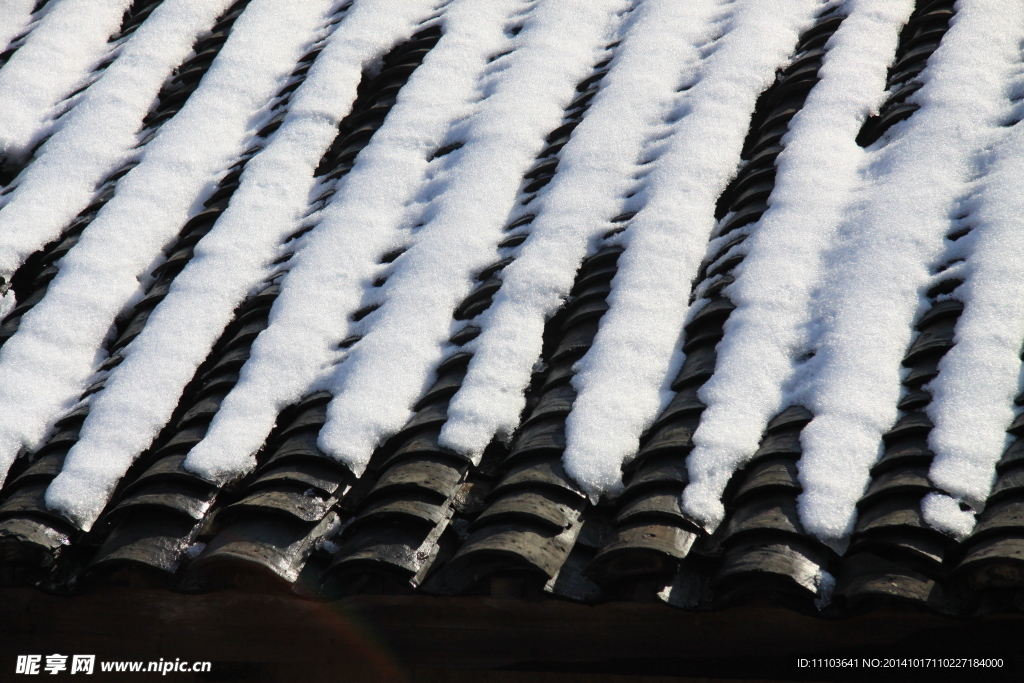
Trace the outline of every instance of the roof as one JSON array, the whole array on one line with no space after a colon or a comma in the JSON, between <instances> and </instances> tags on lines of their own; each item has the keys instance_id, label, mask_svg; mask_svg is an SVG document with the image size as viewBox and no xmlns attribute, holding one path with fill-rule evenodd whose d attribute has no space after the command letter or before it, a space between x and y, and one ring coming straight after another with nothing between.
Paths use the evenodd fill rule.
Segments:
<instances>
[{"instance_id":1,"label":"roof","mask_svg":"<svg viewBox=\"0 0 1024 683\"><path fill-rule=\"evenodd\" d=\"M841 616L896 602L956 616L1018 609L1024 552L1019 374L1024 325L1017 179L1024 160L1018 18L1000 3L967 0L687 3L611 0L519 2L241 2L135 1L81 15L69 0L40 4L8 19L11 46L0 58L0 104L24 113L2 124L0 399L0 464L8 472L0 494L0 561L7 583L74 595L131 574L181 592L245 586L257 575L306 598L332 599L359 594L546 596L587 604L650 599L691 611L771 598L810 615Z\"/></svg>"}]
</instances>

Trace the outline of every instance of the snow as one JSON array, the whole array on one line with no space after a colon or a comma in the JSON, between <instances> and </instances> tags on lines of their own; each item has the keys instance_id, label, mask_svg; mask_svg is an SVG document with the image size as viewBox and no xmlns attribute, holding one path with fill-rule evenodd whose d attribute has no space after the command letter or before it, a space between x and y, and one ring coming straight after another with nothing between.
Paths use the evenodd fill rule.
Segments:
<instances>
[{"instance_id":1,"label":"snow","mask_svg":"<svg viewBox=\"0 0 1024 683\"><path fill-rule=\"evenodd\" d=\"M208 29L219 14L230 4L229 0L165 0L123 46L117 58L81 96L52 137L42 146L0 212L0 277L9 278L28 256L59 236L63 228L92 201L97 185L126 159L137 143L136 134L167 76L188 55L199 32Z\"/></svg>"},{"instance_id":2,"label":"snow","mask_svg":"<svg viewBox=\"0 0 1024 683\"><path fill-rule=\"evenodd\" d=\"M892 131L892 140L872 152L864 183L840 228L838 240L823 262L827 277L816 300L816 356L807 363L806 405L816 416L802 433L803 455L799 467L804 490L800 502L801 520L808 531L824 541L840 541L852 530L856 502L869 481L869 469L879 456L882 434L895 423L900 392L900 363L911 340L912 323L924 305L922 294L932 282L931 268L942 254L944 236L950 229L956 199L964 195L984 149L1002 129L1000 124L1006 110L1006 84L1010 69L1019 62L1019 46L1024 36L1020 13L998 0L963 0L951 27L923 73L924 87L913 96L923 107Z\"/></svg>"},{"instance_id":3,"label":"snow","mask_svg":"<svg viewBox=\"0 0 1024 683\"><path fill-rule=\"evenodd\" d=\"M453 124L470 114L479 95L479 79L488 71L487 58L509 47L505 27L525 5L519 0L483 3L459 0L448 7L444 16L445 33L401 91L401 96L332 199L288 265L291 269L282 282L282 291L272 309L268 328L256 339L237 386L227 395L204 440L190 452L186 466L211 479L222 481L246 472L253 465L253 456L273 427L279 410L300 398L340 355L336 344L362 326L348 319L361 305L371 282L382 273L380 257L409 239L410 206L430 182L428 171L440 172L458 151L431 164L427 158L442 145ZM380 33L380 27L366 25L367 37ZM403 23L388 29L395 41ZM362 59L384 52L382 45ZM421 15L430 5L422 3L418 10ZM393 16L395 9L380 16Z\"/></svg>"},{"instance_id":4,"label":"snow","mask_svg":"<svg viewBox=\"0 0 1024 683\"><path fill-rule=\"evenodd\" d=\"M338 121L350 110L363 65L376 58L396 40L412 31L416 23L432 9L430 1L417 4L392 2L373 11L352 11L339 25L295 95L286 120L261 152L248 162L230 204L210 232L196 245L194 258L175 279L167 296L158 304L139 336L127 347L125 360L112 372L103 391L98 393L63 472L51 491L51 500L57 501L58 491L69 491L61 505L84 524L91 524L106 502L105 496L92 495L86 504L79 504L78 488L88 486L108 492L132 462L150 444L169 419L185 387L231 319L236 307L265 277L282 241L294 230L296 219L306 207L316 165L336 135Z\"/></svg>"},{"instance_id":5,"label":"snow","mask_svg":"<svg viewBox=\"0 0 1024 683\"><path fill-rule=\"evenodd\" d=\"M961 507L961 502L947 495L937 492L931 492L924 497L921 502L922 517L932 526L952 536L958 540L963 540L973 530L975 523L974 510L967 506Z\"/></svg>"},{"instance_id":6,"label":"snow","mask_svg":"<svg viewBox=\"0 0 1024 683\"><path fill-rule=\"evenodd\" d=\"M552 58L560 49L546 45L559 35L544 23L542 32L529 28L533 13L526 14L526 26L514 40L504 32L529 5L523 4L454 2L445 15L446 32L402 91L402 97L364 152L298 253L271 314L270 326L257 340L239 386L226 397L206 439L189 455L188 467L222 479L245 470L282 407L302 395L335 362L343 360L343 371L355 361L359 373L372 373L333 402L325 435L337 430L338 403L356 408L344 428L384 418L392 431L402 427L451 329L452 312L469 287L474 265L454 280L456 260L472 254L452 254L451 243L467 248L473 242L451 233L429 236L454 221L463 230L473 230L478 241L490 231L476 262L494 260L501 221L510 209L520 177L562 112L556 98L541 115L524 108L529 95L542 98L550 82L522 83L537 74L537 59ZM478 171L496 150L473 139L476 130L493 125L493 137L516 136L530 145L520 145L507 172ZM419 243L390 266L381 266L380 256L414 239L410 227L426 210L436 217L418 232ZM342 457L354 470L361 471L383 429L364 426L356 457ZM473 187L472 199L460 196L458 205L446 206L470 180L477 181L504 181L503 195L491 187ZM367 302L367 295L388 304L353 326L346 318ZM426 158L446 141L467 139L462 149L429 164ZM582 5L576 2L556 2L553 9L538 8L546 16L563 18ZM331 347L355 331L367 337L341 353ZM608 11L582 11L592 32ZM391 273L387 285L375 291L367 286L382 273ZM345 374L340 378L320 380L340 395ZM378 326L391 309L397 320L383 333ZM518 49L487 67L487 58L511 47ZM449 291L440 302L415 301L418 296L443 294L445 286ZM589 65L595 51L588 46L568 53L585 56ZM427 283L414 277L417 271L444 282ZM399 380L405 396L390 395L382 387L397 389ZM455 162L464 171L455 176L446 168ZM472 205L460 221L455 212L463 210L461 202ZM403 338L410 348L386 348ZM335 438L349 448L354 441L346 435ZM435 340L424 339L428 321ZM481 86L491 93L478 104ZM572 90L547 97L567 99ZM508 87L523 89L513 98ZM429 200L443 191L434 206ZM539 116L527 126L522 120Z\"/></svg>"},{"instance_id":7,"label":"snow","mask_svg":"<svg viewBox=\"0 0 1024 683\"><path fill-rule=\"evenodd\" d=\"M213 180L242 150L260 113L294 65L330 7L330 2L255 0L235 23L229 38L200 85L177 115L161 127L158 135L144 148L140 164L119 181L117 192L85 231L77 245L65 256L45 298L23 317L19 331L0 350L0 410L7 418L0 427L0 472L5 472L20 445L36 446L57 417L76 400L104 355L102 344L117 313L139 293L141 279L201 201L213 190ZM105 484L70 486L75 479L69 474L55 481L49 503L58 507L80 504L106 492ZM191 334L187 327L176 334Z\"/></svg>"},{"instance_id":8,"label":"snow","mask_svg":"<svg viewBox=\"0 0 1024 683\"><path fill-rule=\"evenodd\" d=\"M55 105L82 83L92 69L108 52L107 40L119 28L123 14L130 4L130 0L62 0L46 13L23 45L0 71L0 153L12 157L23 156L45 132L45 128Z\"/></svg>"},{"instance_id":9,"label":"snow","mask_svg":"<svg viewBox=\"0 0 1024 683\"><path fill-rule=\"evenodd\" d=\"M725 11L717 0L681 3L670 0L653 0L640 4L590 108L559 156L558 173L528 210L536 214L528 238L514 261L501 272L502 285L489 309L474 323L483 328L479 337L465 347L474 351L465 380L449 405L448 420L442 430L440 443L478 458L496 433L506 437L514 430L525 403L524 392L541 349L544 324L569 295L579 265L596 239L610 228L611 219L625 211L622 197L638 186L634 176L646 152L661 145L658 138L672 131L662 120L679 96L679 84L694 81L702 56L701 48L718 36Z\"/></svg>"},{"instance_id":10,"label":"snow","mask_svg":"<svg viewBox=\"0 0 1024 683\"><path fill-rule=\"evenodd\" d=\"M734 173L758 94L773 81L776 69L785 64L802 30L810 25L822 2L784 0L736 5L730 27L700 69L700 75L675 112L681 118L661 157L654 163L643 192L644 205L621 237L625 246L608 300L610 308L603 318L593 346L577 364L573 384L579 394L566 423L565 468L592 497L620 488L621 465L636 453L640 436L671 397L668 384L683 358L678 350L691 282L696 274L714 223L715 202Z\"/></svg>"},{"instance_id":11,"label":"snow","mask_svg":"<svg viewBox=\"0 0 1024 683\"><path fill-rule=\"evenodd\" d=\"M777 163L778 170L770 207L738 250L747 254L737 272L737 282L724 290L736 307L725 326L725 336L717 348L716 372L699 393L707 407L694 437L695 447L687 461L692 482L683 496L689 513L713 526L723 515L721 496L732 473L755 453L768 421L795 400L786 389L808 348L813 316L810 299L825 277L824 256L833 242L858 179L865 153L854 141L867 115L878 109L885 97L887 68L895 53L899 32L913 9L913 0L855 0L842 9L848 14L830 41L816 85L793 120ZM693 307L697 311L707 300L698 300Z\"/></svg>"},{"instance_id":12,"label":"snow","mask_svg":"<svg viewBox=\"0 0 1024 683\"><path fill-rule=\"evenodd\" d=\"M13 40L32 28L30 25L33 21L32 11L35 5L35 0L5 0L3 7L3 12L0 18L0 52L6 51L10 47Z\"/></svg>"},{"instance_id":13,"label":"snow","mask_svg":"<svg viewBox=\"0 0 1024 683\"><path fill-rule=\"evenodd\" d=\"M537 6L525 19L518 48L506 58L507 67L486 84L478 111L457 131L465 144L458 152L458 169L442 180L445 190L426 207L425 223L412 246L399 260L383 291L384 304L375 312L372 326L327 384L334 395L319 441L322 448L360 474L376 445L401 428L411 415L412 406L432 379L433 370L443 358L445 342L453 331L453 310L472 289L474 275L497 258L504 220L512 208L523 176L544 146L545 136L559 124L579 82L591 71L606 43L613 13L629 7L623 0L550 0Z\"/></svg>"},{"instance_id":14,"label":"snow","mask_svg":"<svg viewBox=\"0 0 1024 683\"><path fill-rule=\"evenodd\" d=\"M964 0L912 99L922 108L865 150L854 141L865 118L883 103L886 71L912 0L357 0L339 23L329 24L342 0L252 0L195 93L144 147L137 132L167 76L232 0L164 0L133 35L109 44L129 0L56 0L33 17L31 0L7 0L0 16L0 46L25 30L24 44L0 71L0 152L17 161L48 135L19 179L0 195L0 276L6 280L94 199L96 186L129 158L139 161L64 259L47 292L0 351L0 478L20 451L36 448L92 381L105 378L63 469L45 494L48 505L89 530L127 470L169 421L186 387L246 297L273 276L283 284L267 327L186 467L220 485L248 473L282 409L318 388L333 393L319 446L360 474L374 449L404 426L440 362L456 350L447 340L466 323L452 318L484 267L513 255L491 307L474 321L483 331L461 348L473 353L466 378L450 404L440 442L478 460L489 442L515 433L547 321L567 299L581 261L599 247L614 215L636 212L613 242L625 247L594 345L575 367L576 403L566 422L565 468L594 500L621 492L621 469L672 394L669 385L683 361L681 331L708 300L687 301L702 258L727 238L714 238L716 200L734 174L757 97L790 59L799 34L826 10L848 15L829 43L819 82L789 126L769 209L731 252L745 255L725 293L737 307L726 322L715 374L699 391L707 407L694 438L683 510L710 530L721 522L725 484L756 450L769 420L789 405L805 405L815 416L802 433L800 517L810 535L842 551L885 435L900 415L902 361L934 284L953 275L965 282L949 295L966 306L930 391L931 492L919 504L926 523L957 540L967 538L988 497L1022 385L1021 346L1024 335L1024 200L1017 195L1024 170L1024 16L1002 0ZM351 171L334 184L313 175L355 100L359 81L387 51L439 16L444 31ZM248 162L231 202L114 369L100 372L115 319L138 300L163 252L274 112L288 115ZM521 182L594 64L611 58L601 88L558 158L558 173L527 208ZM326 46L286 104L274 97L313 43ZM536 214L520 247L500 248L504 225L528 212ZM814 577L818 607L827 606L836 579L823 570ZM0 318L15 306L14 292L4 292ZM945 237L964 226L971 232L953 242Z\"/></svg>"},{"instance_id":15,"label":"snow","mask_svg":"<svg viewBox=\"0 0 1024 683\"><path fill-rule=\"evenodd\" d=\"M928 439L936 455L928 476L937 487L978 509L988 496L995 474L994 466L1006 444L1006 430L1014 418L1012 400L1019 390L1021 341L1024 337L1024 237L1024 203L1018 188L1024 169L1024 127L1018 123L1009 130L1006 138L994 147L990 169L962 208L968 213L967 221L974 226L972 232L951 245L957 252L966 251L966 259L957 275L966 281L952 295L965 302L965 309L957 324L955 345L940 362L940 374L930 385L934 400L927 410L935 425ZM926 520L940 528L958 528L949 521L943 522L937 515L944 509L960 512L948 506L926 513Z\"/></svg>"},{"instance_id":16,"label":"snow","mask_svg":"<svg viewBox=\"0 0 1024 683\"><path fill-rule=\"evenodd\" d=\"M0 321L4 318L14 309L17 304L15 294L13 291L7 290L0 297Z\"/></svg>"}]
</instances>

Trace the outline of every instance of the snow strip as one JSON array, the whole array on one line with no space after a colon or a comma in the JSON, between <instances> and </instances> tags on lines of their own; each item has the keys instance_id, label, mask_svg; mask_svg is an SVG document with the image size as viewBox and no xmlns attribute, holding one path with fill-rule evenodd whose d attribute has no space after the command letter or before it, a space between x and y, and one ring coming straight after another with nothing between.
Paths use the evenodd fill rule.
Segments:
<instances>
[{"instance_id":1,"label":"snow strip","mask_svg":"<svg viewBox=\"0 0 1024 683\"><path fill-rule=\"evenodd\" d=\"M934 398L927 410L935 425L928 440L936 455L930 470L930 478L937 487L979 509L988 496L995 474L994 466L1006 446L1006 430L1014 418L1013 399L1018 390L1021 363L1020 354L1024 331L1024 297L1021 289L1024 278L1024 199L1020 191L1020 180L1024 175L1024 125L1016 124L1007 139L996 148L993 166L968 206L974 230L961 241L973 240L973 249L959 274L966 282L953 295L965 302L965 309L957 324L955 345L940 362L940 373L930 386ZM941 528L956 528L927 513L926 520Z\"/></svg>"},{"instance_id":2,"label":"snow strip","mask_svg":"<svg viewBox=\"0 0 1024 683\"><path fill-rule=\"evenodd\" d=\"M429 208L428 220L415 245L396 262L397 269L384 287L386 302L375 314L373 326L327 385L334 395L319 442L324 450L361 474L375 446L406 424L413 405L431 381L433 370L443 357L445 343L452 331L452 312L473 287L475 273L497 259L503 224L515 201L522 178L545 143L545 136L559 124L580 80L590 72L607 38L614 12L628 9L624 0L550 0L537 6L524 22L520 47L508 57L508 67L498 75L475 115L467 122L465 142L446 187Z\"/></svg>"},{"instance_id":3,"label":"snow strip","mask_svg":"<svg viewBox=\"0 0 1024 683\"><path fill-rule=\"evenodd\" d=\"M444 34L400 92L399 99L367 147L363 149L315 228L290 262L291 270L282 282L282 291L272 309L268 328L257 338L237 385L222 403L204 440L190 452L186 466L213 480L225 480L249 470L253 464L253 456L269 434L281 409L300 398L338 355L337 342L351 334L349 316L360 307L367 286L381 273L380 256L402 244L408 235L398 229L409 222L409 205L423 188L429 155L443 144L452 124L471 113L479 92L479 79L488 67L486 59L509 46L505 30L511 15L523 7L521 0L458 0L446 9Z\"/></svg>"},{"instance_id":4,"label":"snow strip","mask_svg":"<svg viewBox=\"0 0 1024 683\"><path fill-rule=\"evenodd\" d=\"M693 439L695 447L688 459L691 482L684 495L686 510L699 519L715 523L724 515L720 498L733 472L754 454L769 420L789 403L785 388L798 366L798 358L807 350L813 292L827 273L823 268L824 253L831 246L857 183L866 155L855 139L866 117L880 106L885 96L887 69L895 53L899 32L913 10L914 0L852 0L844 9L847 15L830 42L817 83L792 121L777 163L778 171L769 209L740 249L747 252L734 284L725 291L736 307L726 323L724 339L718 344L715 373L699 392L707 407Z\"/></svg>"},{"instance_id":5,"label":"snow strip","mask_svg":"<svg viewBox=\"0 0 1024 683\"><path fill-rule=\"evenodd\" d=\"M32 20L32 12L36 0L4 0L2 13L0 13L0 52L6 51L14 38L22 33L28 26Z\"/></svg>"},{"instance_id":6,"label":"snow strip","mask_svg":"<svg viewBox=\"0 0 1024 683\"><path fill-rule=\"evenodd\" d=\"M138 455L149 446L170 417L187 383L210 351L246 294L263 280L281 242L294 230L296 219L306 207L315 168L336 135L338 121L351 110L363 65L378 57L431 12L434 0L388 0L355 5L331 37L293 98L287 118L264 150L248 161L229 206L206 237L196 245L193 258L172 283L168 295L158 304L141 333L125 350L125 359L110 375L103 391L96 395L78 441L69 454L63 471L55 481L47 499L89 526L101 510L109 492Z\"/></svg>"},{"instance_id":7,"label":"snow strip","mask_svg":"<svg viewBox=\"0 0 1024 683\"><path fill-rule=\"evenodd\" d=\"M0 71L0 153L14 157L23 155L41 135L55 105L82 83L92 69L108 52L108 38L120 27L123 15L132 0L63 0L44 16L23 45Z\"/></svg>"},{"instance_id":8,"label":"snow strip","mask_svg":"<svg viewBox=\"0 0 1024 683\"><path fill-rule=\"evenodd\" d=\"M970 534L976 524L974 509L945 494L937 492L930 492L921 500L921 508L922 516L931 526L952 536L958 540L962 540Z\"/></svg>"},{"instance_id":9,"label":"snow strip","mask_svg":"<svg viewBox=\"0 0 1024 683\"><path fill-rule=\"evenodd\" d=\"M621 486L621 465L637 451L640 436L671 397L668 385L683 358L677 350L691 283L695 277L714 224L715 201L736 171L743 143L758 95L773 82L776 69L785 64L802 30L810 25L823 3L813 0L767 0L736 5L731 27L701 69L700 79L688 92L679 109L685 113L647 180L646 203L623 234L624 251L608 299L609 306L590 351L577 363L573 384L579 393L566 424L565 469L593 497Z\"/></svg>"},{"instance_id":10,"label":"snow strip","mask_svg":"<svg viewBox=\"0 0 1024 683\"><path fill-rule=\"evenodd\" d=\"M199 32L208 29L216 18L229 4L231 0L165 0L127 42L117 58L104 72L100 79L84 92L80 101L65 117L68 121L42 146L5 206L0 211L0 276L8 279L29 255L60 235L62 229L92 200L97 184L117 167L137 144L136 134L168 74L188 55Z\"/></svg>"},{"instance_id":11,"label":"snow strip","mask_svg":"<svg viewBox=\"0 0 1024 683\"><path fill-rule=\"evenodd\" d=\"M807 406L816 416L802 432L803 456L799 465L804 492L800 499L800 517L807 531L825 541L841 541L853 528L855 505L869 481L869 469L880 455L882 434L896 421L901 377L901 360L911 340L914 318L928 304L922 295L932 281L930 269L941 255L957 197L963 197L984 149L1006 130L999 125L1006 112L1008 71L1019 62L1018 47L1024 34L1020 9L997 0L962 0L953 23L923 74L924 86L914 97L923 107L905 123L898 124L891 142L875 151L862 192L842 226L836 248L827 256L824 268L828 274L818 299L820 330L817 355L808 363Z\"/></svg>"},{"instance_id":12,"label":"snow strip","mask_svg":"<svg viewBox=\"0 0 1024 683\"><path fill-rule=\"evenodd\" d=\"M476 322L484 331L465 348L475 351L466 376L448 408L448 420L441 432L441 444L478 457L496 434L509 435L516 428L534 365L541 352L544 324L569 294L589 244L609 228L609 221L621 211L621 198L636 186L635 174L648 139L669 127L660 125L682 82L694 80L702 57L699 47L716 38L723 9L719 0L680 3L673 0L649 0L641 5L588 112L560 154L558 172L539 201L529 236L516 259L502 271L502 285L489 309Z\"/></svg>"},{"instance_id":13,"label":"snow strip","mask_svg":"<svg viewBox=\"0 0 1024 683\"><path fill-rule=\"evenodd\" d=\"M144 149L141 163L118 182L118 191L86 229L77 245L66 255L43 300L23 317L19 330L0 350L0 413L6 417L0 425L0 474L6 472L19 447L38 445L55 418L78 398L103 355L102 343L116 315L139 291L139 278L148 270L202 199L213 190L213 177L241 152L255 118L286 77L330 5L330 0L255 0L235 23L231 35L200 85L181 110ZM187 325L176 333L186 336L192 332Z\"/></svg>"}]
</instances>

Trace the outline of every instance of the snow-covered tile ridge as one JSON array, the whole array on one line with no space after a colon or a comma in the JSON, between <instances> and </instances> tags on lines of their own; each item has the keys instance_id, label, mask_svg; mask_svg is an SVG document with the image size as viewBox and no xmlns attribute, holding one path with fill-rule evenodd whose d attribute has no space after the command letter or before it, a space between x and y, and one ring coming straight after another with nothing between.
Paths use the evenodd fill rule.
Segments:
<instances>
[{"instance_id":1,"label":"snow-covered tile ridge","mask_svg":"<svg viewBox=\"0 0 1024 683\"><path fill-rule=\"evenodd\" d=\"M120 163L136 144L136 133L167 75L187 56L198 34L208 28L231 0L165 0L122 48L117 58L96 82L85 91L75 108L66 115L61 127L40 149L7 202L0 211L0 277L8 278L24 261L26 257L58 236L65 225L92 200L96 185Z\"/></svg>"},{"instance_id":2,"label":"snow-covered tile ridge","mask_svg":"<svg viewBox=\"0 0 1024 683\"><path fill-rule=\"evenodd\" d=\"M157 305L140 334L124 350L125 360L110 373L104 390L96 395L77 444L70 450L63 473L56 479L48 499L86 527L91 526L107 501L103 491L110 492L137 456L149 446L173 412L183 390L232 317L233 310L255 284L264 277L266 264L273 259L282 236L291 230L296 216L304 208L316 162L334 135L337 112L291 112L265 148L248 161L227 209L212 229L194 248L194 256L172 283L167 296ZM179 335L178 331L188 328L190 335ZM332 73L321 71L322 78Z\"/></svg>"},{"instance_id":3,"label":"snow-covered tile ridge","mask_svg":"<svg viewBox=\"0 0 1024 683\"><path fill-rule=\"evenodd\" d=\"M811 296L827 273L823 268L823 255L831 245L858 182L865 155L855 139L867 115L880 105L885 95L887 67L893 60L900 30L913 10L913 0L853 0L842 9L846 16L830 41L817 82L793 120L776 164L778 170L769 208L739 250L747 253L734 283L724 291L736 307L725 324L725 335L718 345L715 372L699 392L706 407L693 438L695 446L687 461L691 482L684 494L686 511L710 525L716 525L725 513L720 499L733 472L754 454L769 420L791 402L785 390L795 371L798 358L807 350L809 328L812 324Z\"/></svg>"},{"instance_id":4,"label":"snow-covered tile ridge","mask_svg":"<svg viewBox=\"0 0 1024 683\"><path fill-rule=\"evenodd\" d=\"M587 113L560 154L558 171L536 208L530 234L516 259L501 272L502 284L489 310L476 322L482 329L480 336L466 347L475 351L464 382L448 408L448 420L441 432L441 444L478 457L495 435L511 435L525 403L524 392L541 349L545 322L570 293L576 272L593 241L608 228L609 221L621 210L622 197L635 187L634 175L648 140L661 131L659 125L681 82L692 80L701 58L700 47L716 37L724 9L718 0L682 3L670 0L650 0L639 7Z\"/></svg>"},{"instance_id":5,"label":"snow-covered tile ridge","mask_svg":"<svg viewBox=\"0 0 1024 683\"><path fill-rule=\"evenodd\" d=\"M437 14L436 10L448 4L437 0L430 4L417 0L404 3L394 0L356 1L347 13L344 25L340 26L333 36L329 45L317 59L310 71L307 82L315 84L300 88L293 98L291 110L293 116L326 116L336 125L351 109L364 67L373 59L379 58L420 23ZM374 30L382 32L378 37Z\"/></svg>"},{"instance_id":6,"label":"snow-covered tile ridge","mask_svg":"<svg viewBox=\"0 0 1024 683\"><path fill-rule=\"evenodd\" d=\"M3 11L0 15L0 54L13 48L12 42L18 38L20 44L27 39L26 32L31 30L37 18L33 16L33 10L36 4L36 0L7 0L3 7ZM0 69L6 61L0 56ZM20 35L25 37L19 39Z\"/></svg>"},{"instance_id":7,"label":"snow-covered tile ridge","mask_svg":"<svg viewBox=\"0 0 1024 683\"><path fill-rule=\"evenodd\" d=\"M197 90L144 150L140 164L119 181L116 193L85 231L77 245L66 255L43 300L22 318L19 331L0 349L0 410L6 418L0 428L0 473L5 473L20 445L37 445L60 412L76 400L103 354L102 342L117 314L139 290L139 279L151 267L164 245L174 236L230 159L236 157L250 136L249 126L293 66L330 2L255 0L234 25L229 38Z\"/></svg>"},{"instance_id":8,"label":"snow-covered tile ridge","mask_svg":"<svg viewBox=\"0 0 1024 683\"><path fill-rule=\"evenodd\" d=\"M700 68L698 79L679 106L682 117L646 181L645 203L621 238L625 250L608 299L611 308L604 316L593 346L577 365L573 384L579 393L566 424L565 469L594 497L620 486L621 465L637 451L640 436L671 397L668 386L683 357L676 351L687 307L688 295L714 224L715 202L735 171L757 97L773 80L777 69L785 63L797 41L799 31L809 26L824 4L815 0L749 2L735 6L730 28Z\"/></svg>"},{"instance_id":9,"label":"snow-covered tile ridge","mask_svg":"<svg viewBox=\"0 0 1024 683\"><path fill-rule=\"evenodd\" d=\"M105 479L109 491L139 453L148 447L172 414L185 387L231 319L235 308L263 278L281 243L294 228L295 220L306 206L315 167L337 133L337 121L350 110L362 66L375 59L394 42L410 32L432 9L432 0L415 3L405 2L376 3L375 10L347 15L327 43L292 102L304 101L307 106L290 108L287 117L265 148L248 162L230 204L209 234L196 245L194 257L174 281L167 296L156 308L138 337L126 348L126 360L113 371L104 391L97 395L78 444L70 451L65 471L51 489L51 499L57 500L58 486L72 492L65 497L74 500L79 481ZM304 90L343 90L336 80L346 81L351 98L345 101L299 99ZM76 518L90 525L105 503L96 499L74 510ZM176 333L187 326L192 334L185 337ZM331 68L320 66L325 59ZM325 110L318 105L338 107Z\"/></svg>"},{"instance_id":10,"label":"snow-covered tile ridge","mask_svg":"<svg viewBox=\"0 0 1024 683\"><path fill-rule=\"evenodd\" d=\"M1019 183L1024 174L1024 125L1018 123L995 149L992 166L966 207L974 229L965 239L974 242L960 275L966 280L953 294L966 303L956 329L956 344L939 363L940 372L930 386L934 398L927 411L935 424L928 441L936 455L928 475L937 487L978 509L988 496L995 473L994 466L1005 446L1007 429L1014 417L1013 398L1019 390L1020 354L1024 331L1024 203ZM925 519L939 528L956 527L925 509Z\"/></svg>"},{"instance_id":11,"label":"snow-covered tile ridge","mask_svg":"<svg viewBox=\"0 0 1024 683\"><path fill-rule=\"evenodd\" d=\"M381 274L380 256L403 245L409 234L401 229L410 222L410 205L424 189L430 154L444 143L453 123L470 114L479 95L479 82L490 56L508 47L506 29L510 18L524 6L521 0L506 0L483 3L473 0L457 0L446 9L444 34L410 78L380 129L358 155L355 167L343 179L317 225L293 257L266 330L257 338L237 385L225 399L204 440L191 451L186 466L211 479L224 480L243 473L252 466L252 457L273 427L279 410L303 396L338 356L337 344L351 334L349 316L360 307L371 282ZM437 162L443 167L458 151Z\"/></svg>"},{"instance_id":12,"label":"snow-covered tile ridge","mask_svg":"<svg viewBox=\"0 0 1024 683\"><path fill-rule=\"evenodd\" d=\"M411 408L431 380L433 371L443 356L445 343L452 332L453 311L473 286L474 275L497 258L503 225L517 196L521 180L545 142L545 136L557 126L579 83L592 67L604 47L615 12L629 8L624 0L551 0L536 7L524 21L518 49L505 58L507 65L485 90L485 99L464 126L464 143L445 186L429 208L428 219L413 246L396 263L396 270L383 288L386 300L376 314L371 328L327 384L335 397L328 406L328 420L320 434L320 447L361 474L374 448L385 438L399 430L411 416Z\"/></svg>"},{"instance_id":13,"label":"snow-covered tile ridge","mask_svg":"<svg viewBox=\"0 0 1024 683\"><path fill-rule=\"evenodd\" d=\"M74 90L108 51L107 39L116 31L131 0L63 0L44 16L23 45L0 71L0 154L16 157L23 155L36 141L56 104Z\"/></svg>"},{"instance_id":14,"label":"snow-covered tile ridge","mask_svg":"<svg viewBox=\"0 0 1024 683\"><path fill-rule=\"evenodd\" d=\"M816 416L802 433L803 456L800 462L800 476L804 489L800 502L801 520L808 531L824 541L843 539L852 529L856 503L868 482L868 471L880 454L881 436L896 421L900 384L900 364L912 335L912 325L931 277L930 269L940 256L956 198L962 196L982 150L1004 129L999 125L1005 110L1008 71L1019 61L1018 47L1024 34L1020 9L996 0L963 0L952 25L921 76L925 86L913 97L922 107L912 118L890 130L891 140L872 154L870 167L864 172L864 184L840 229L836 246L824 260L829 275L816 299L817 355L806 364L807 389L804 403Z\"/></svg>"}]
</instances>

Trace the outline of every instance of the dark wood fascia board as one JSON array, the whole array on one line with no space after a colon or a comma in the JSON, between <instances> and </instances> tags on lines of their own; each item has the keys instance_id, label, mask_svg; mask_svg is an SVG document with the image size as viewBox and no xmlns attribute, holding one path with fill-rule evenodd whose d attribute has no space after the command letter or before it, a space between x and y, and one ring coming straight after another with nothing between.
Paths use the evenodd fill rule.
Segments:
<instances>
[{"instance_id":1,"label":"dark wood fascia board","mask_svg":"<svg viewBox=\"0 0 1024 683\"><path fill-rule=\"evenodd\" d=\"M362 666L379 673L373 680L406 680L406 673L417 669L553 671L662 676L707 676L735 664L735 678L753 678L749 672L768 666L774 680L789 680L779 667L795 669L796 658L831 656L997 656L1012 659L1024 640L1024 616L1013 614L961 619L919 611L880 609L841 619L824 619L779 607L737 607L710 612L688 612L657 603L626 602L589 606L554 600L497 599L489 597L359 596L328 603L303 600L285 595L256 594L225 590L202 594L181 594L158 589L104 589L73 597L54 596L28 587L0 589L0 667L13 671L15 655L32 653L95 654L101 659L148 660L176 658L220 662L314 665L329 671ZM857 680L821 676L804 680Z\"/></svg>"}]
</instances>

